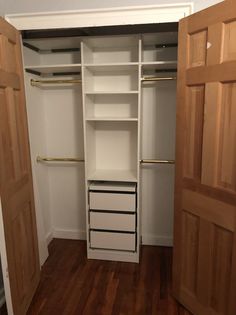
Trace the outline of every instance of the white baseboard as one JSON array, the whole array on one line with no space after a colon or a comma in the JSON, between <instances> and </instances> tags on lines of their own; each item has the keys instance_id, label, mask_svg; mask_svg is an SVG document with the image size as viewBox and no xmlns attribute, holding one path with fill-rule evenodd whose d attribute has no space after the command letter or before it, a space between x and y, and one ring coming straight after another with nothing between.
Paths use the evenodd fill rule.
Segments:
<instances>
[{"instance_id":1,"label":"white baseboard","mask_svg":"<svg viewBox=\"0 0 236 315\"><path fill-rule=\"evenodd\" d=\"M142 245L162 246L171 247L173 246L173 237L169 236L156 235L152 234L142 234Z\"/></svg>"},{"instance_id":2,"label":"white baseboard","mask_svg":"<svg viewBox=\"0 0 236 315\"><path fill-rule=\"evenodd\" d=\"M74 230L56 229L54 227L53 232L53 238L69 239L80 240L86 240L86 231L80 230Z\"/></svg>"},{"instance_id":3,"label":"white baseboard","mask_svg":"<svg viewBox=\"0 0 236 315\"><path fill-rule=\"evenodd\" d=\"M46 241L47 245L49 245L53 238L53 232L51 231L47 233L46 237Z\"/></svg>"}]
</instances>

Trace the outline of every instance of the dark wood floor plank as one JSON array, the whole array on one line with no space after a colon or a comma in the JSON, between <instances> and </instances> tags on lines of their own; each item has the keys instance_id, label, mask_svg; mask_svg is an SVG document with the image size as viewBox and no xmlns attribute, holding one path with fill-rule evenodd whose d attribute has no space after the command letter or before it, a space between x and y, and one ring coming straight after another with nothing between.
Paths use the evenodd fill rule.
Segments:
<instances>
[{"instance_id":1,"label":"dark wood floor plank","mask_svg":"<svg viewBox=\"0 0 236 315\"><path fill-rule=\"evenodd\" d=\"M63 315L181 315L179 314L191 315L183 310L176 302L171 295L171 272L172 250L169 248L165 248L150 246L143 246L142 251L140 264L91 260L87 260L86 255L86 244L84 241L62 240L54 239L49 246L49 257L42 269L41 279L40 284L31 305L27 315L50 315L54 314Z\"/></svg>"}]
</instances>

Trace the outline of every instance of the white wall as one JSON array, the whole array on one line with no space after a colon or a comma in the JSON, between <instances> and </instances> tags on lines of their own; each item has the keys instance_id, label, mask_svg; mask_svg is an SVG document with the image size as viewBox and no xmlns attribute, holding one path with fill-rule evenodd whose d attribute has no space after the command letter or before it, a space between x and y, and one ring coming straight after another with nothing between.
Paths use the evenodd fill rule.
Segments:
<instances>
[{"instance_id":1,"label":"white wall","mask_svg":"<svg viewBox=\"0 0 236 315\"><path fill-rule=\"evenodd\" d=\"M195 11L203 9L209 6L222 1L223 0L195 0L191 1L183 0L118 0L86 0L88 1L80 0L72 0L68 1L60 0L55 1L41 0L40 1L24 0L19 1L15 0L0 0L0 15L18 13L23 13L38 12L49 11L70 10L91 9L111 7L133 6L148 5L166 4L179 3L194 2L195 7Z\"/></svg>"}]
</instances>

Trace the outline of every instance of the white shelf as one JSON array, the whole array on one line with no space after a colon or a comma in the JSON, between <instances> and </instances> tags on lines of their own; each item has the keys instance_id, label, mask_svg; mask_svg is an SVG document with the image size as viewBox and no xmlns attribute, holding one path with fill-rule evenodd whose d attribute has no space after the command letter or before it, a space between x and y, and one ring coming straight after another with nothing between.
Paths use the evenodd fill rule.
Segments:
<instances>
[{"instance_id":1,"label":"white shelf","mask_svg":"<svg viewBox=\"0 0 236 315\"><path fill-rule=\"evenodd\" d=\"M84 64L84 66L94 72L105 71L115 71L134 70L138 70L138 68L137 68L139 64L138 62L127 62L123 63L116 62L118 63L113 62L113 63L91 63Z\"/></svg>"},{"instance_id":2,"label":"white shelf","mask_svg":"<svg viewBox=\"0 0 236 315\"><path fill-rule=\"evenodd\" d=\"M89 184L89 190L93 190L99 191L103 190L110 191L116 191L125 192L123 191L130 192L135 192L136 190L136 184L132 183L125 183L119 182L121 183L114 182L98 181L94 181Z\"/></svg>"},{"instance_id":3,"label":"white shelf","mask_svg":"<svg viewBox=\"0 0 236 315\"><path fill-rule=\"evenodd\" d=\"M125 121L130 122L128 121L133 122L138 121L138 119L136 118L127 118L123 117L125 118L119 117L91 117L89 118L90 117L86 118L86 121Z\"/></svg>"},{"instance_id":4,"label":"white shelf","mask_svg":"<svg viewBox=\"0 0 236 315\"><path fill-rule=\"evenodd\" d=\"M177 60L172 60L168 61L158 61L152 62L154 61L148 62L143 62L141 63L143 71L144 70L150 70L159 69L161 70L166 69L170 69L177 68Z\"/></svg>"},{"instance_id":5,"label":"white shelf","mask_svg":"<svg viewBox=\"0 0 236 315\"><path fill-rule=\"evenodd\" d=\"M113 181L132 182L137 182L137 176L135 175L135 171L127 170L96 170L96 171L90 174L88 174L88 180L94 180L109 181Z\"/></svg>"},{"instance_id":6,"label":"white shelf","mask_svg":"<svg viewBox=\"0 0 236 315\"><path fill-rule=\"evenodd\" d=\"M47 75L53 73L73 72L77 72L81 70L81 64L59 64L55 65L49 65L29 66L25 66L25 70L31 70L40 73L40 75Z\"/></svg>"},{"instance_id":7,"label":"white shelf","mask_svg":"<svg viewBox=\"0 0 236 315\"><path fill-rule=\"evenodd\" d=\"M77 37L63 37L61 38L52 38L44 39L46 38L40 39L24 39L23 42L28 44L32 45L40 50L46 51L45 50L50 52L53 49L65 49L76 48L80 48L80 46L81 38Z\"/></svg>"},{"instance_id":8,"label":"white shelf","mask_svg":"<svg viewBox=\"0 0 236 315\"><path fill-rule=\"evenodd\" d=\"M128 94L137 94L140 92L136 90L132 91L87 91L83 94L88 95L116 95L125 94L123 95Z\"/></svg>"}]
</instances>

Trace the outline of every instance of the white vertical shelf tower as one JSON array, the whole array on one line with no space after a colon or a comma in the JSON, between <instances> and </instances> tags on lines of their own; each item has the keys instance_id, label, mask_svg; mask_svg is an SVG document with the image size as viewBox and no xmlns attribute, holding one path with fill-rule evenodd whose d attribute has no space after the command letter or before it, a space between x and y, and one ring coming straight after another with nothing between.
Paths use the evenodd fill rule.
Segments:
<instances>
[{"instance_id":1,"label":"white vertical shelf tower","mask_svg":"<svg viewBox=\"0 0 236 315\"><path fill-rule=\"evenodd\" d=\"M81 44L82 78L84 125L85 170L87 235L87 248L88 258L135 262L139 262L140 234L139 192L140 112L140 96L141 56L141 45L139 36L113 36L111 37L99 37L86 39Z\"/></svg>"}]
</instances>

